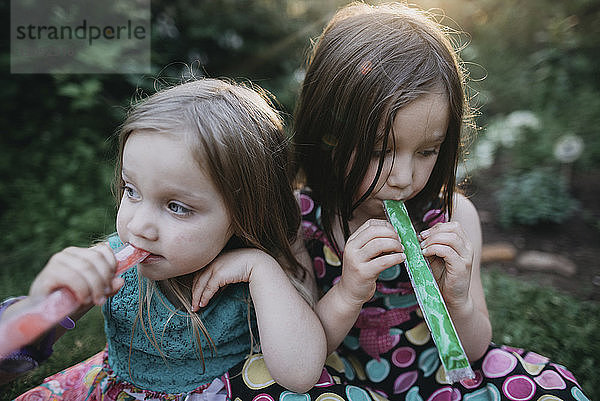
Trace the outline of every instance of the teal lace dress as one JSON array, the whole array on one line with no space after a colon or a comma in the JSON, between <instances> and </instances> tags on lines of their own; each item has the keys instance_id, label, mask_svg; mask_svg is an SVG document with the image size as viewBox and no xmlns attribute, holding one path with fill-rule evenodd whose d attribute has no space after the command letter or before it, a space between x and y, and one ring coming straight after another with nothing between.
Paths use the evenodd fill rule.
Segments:
<instances>
[{"instance_id":1,"label":"teal lace dress","mask_svg":"<svg viewBox=\"0 0 600 401\"><path fill-rule=\"evenodd\" d=\"M225 400L229 391L228 371L245 359L250 352L250 325L256 323L248 319L249 301L247 284L243 283L229 286L219 293L200 315L215 346L215 350L202 335L202 349L198 348L189 317L177 310L160 291L156 290L148 306L143 305L143 323L137 318L140 286L137 270L133 268L123 274L126 285L103 305L102 310L105 319L106 349L83 362L47 378L43 384L20 396L18 400L41 399L82 400L86 399L103 400L163 399L174 400L195 399L194 395L211 393L215 400Z\"/></svg>"}]
</instances>

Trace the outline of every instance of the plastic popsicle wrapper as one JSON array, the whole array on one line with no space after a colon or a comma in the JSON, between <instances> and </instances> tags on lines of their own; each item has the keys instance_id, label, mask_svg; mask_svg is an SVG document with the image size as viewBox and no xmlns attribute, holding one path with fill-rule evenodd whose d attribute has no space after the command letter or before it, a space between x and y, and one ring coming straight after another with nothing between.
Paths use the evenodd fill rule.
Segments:
<instances>
[{"instance_id":1,"label":"plastic popsicle wrapper","mask_svg":"<svg viewBox=\"0 0 600 401\"><path fill-rule=\"evenodd\" d=\"M388 219L399 235L407 258L405 263L417 300L436 346L438 350L439 356L447 376L447 381L456 382L465 379L470 379L475 377L449 314L438 286L427 262L424 257L414 228L411 222L405 205L402 201L384 200L384 208Z\"/></svg>"},{"instance_id":2,"label":"plastic popsicle wrapper","mask_svg":"<svg viewBox=\"0 0 600 401\"><path fill-rule=\"evenodd\" d=\"M63 288L55 291L43 298L36 300L17 314L0 323L0 360L12 352L26 345L31 343L41 335L56 325L69 315L79 308L80 304L73 294L67 289ZM136 248L129 244L121 244L117 248L111 246L117 260L116 276L120 274L129 268L139 263L147 256L149 252Z\"/></svg>"}]
</instances>

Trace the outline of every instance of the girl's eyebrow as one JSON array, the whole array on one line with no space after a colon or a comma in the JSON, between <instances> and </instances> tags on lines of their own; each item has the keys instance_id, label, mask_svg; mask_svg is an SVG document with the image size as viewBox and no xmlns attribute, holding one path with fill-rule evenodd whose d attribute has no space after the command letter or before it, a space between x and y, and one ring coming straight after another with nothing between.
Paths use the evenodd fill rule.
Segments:
<instances>
[{"instance_id":1,"label":"girl's eyebrow","mask_svg":"<svg viewBox=\"0 0 600 401\"><path fill-rule=\"evenodd\" d=\"M445 140L446 136L446 132L436 131L432 133L430 134L432 135L428 135L424 138L424 142L431 143L435 143L442 142Z\"/></svg>"},{"instance_id":2,"label":"girl's eyebrow","mask_svg":"<svg viewBox=\"0 0 600 401\"><path fill-rule=\"evenodd\" d=\"M184 198L196 200L200 200L204 201L209 198L202 192L193 192L179 187L173 186L174 187L168 186L163 188L165 192Z\"/></svg>"}]
</instances>

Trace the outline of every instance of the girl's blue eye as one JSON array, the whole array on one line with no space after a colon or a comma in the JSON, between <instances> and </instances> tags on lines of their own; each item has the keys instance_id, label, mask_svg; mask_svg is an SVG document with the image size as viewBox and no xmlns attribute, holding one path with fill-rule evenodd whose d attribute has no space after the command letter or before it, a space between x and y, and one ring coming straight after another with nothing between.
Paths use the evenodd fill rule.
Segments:
<instances>
[{"instance_id":1,"label":"girl's blue eye","mask_svg":"<svg viewBox=\"0 0 600 401\"><path fill-rule=\"evenodd\" d=\"M193 212L191 210L184 206L178 203L174 202L170 202L167 206L170 211L178 215L184 216L189 215Z\"/></svg>"},{"instance_id":2,"label":"girl's blue eye","mask_svg":"<svg viewBox=\"0 0 600 401\"><path fill-rule=\"evenodd\" d=\"M136 200L140 198L139 194L137 192L134 188L129 185L124 185L123 187L123 191L124 195L131 199L132 199Z\"/></svg>"}]
</instances>

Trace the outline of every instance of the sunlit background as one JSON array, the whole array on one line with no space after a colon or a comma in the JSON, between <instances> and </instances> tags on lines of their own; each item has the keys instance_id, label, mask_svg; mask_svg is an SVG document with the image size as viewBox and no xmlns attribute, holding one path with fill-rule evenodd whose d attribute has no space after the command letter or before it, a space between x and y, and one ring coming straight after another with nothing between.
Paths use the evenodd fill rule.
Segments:
<instances>
[{"instance_id":1,"label":"sunlit background","mask_svg":"<svg viewBox=\"0 0 600 401\"><path fill-rule=\"evenodd\" d=\"M524 288L522 293L507 293L502 286L515 283L497 272L484 277L495 324L494 341L530 347L541 346L548 355L573 369L591 399L600 398L600 380L596 372L600 353L598 312L600 269L597 256L600 234L599 168L600 162L600 0L511 0L422 0L414 3L432 12L438 21L452 28L469 76L469 94L477 112L478 133L460 169L461 178L466 178L475 203L481 202L483 222L509 238L515 232L515 249L531 244L519 236L566 232L577 226L583 229L569 238L584 245L576 261L579 274L570 278L574 293ZM91 74L10 74L10 52L6 29L1 56L2 86L0 93L0 223L1 235L0 299L26 293L30 282L51 254L69 245L85 246L98 237L114 230L115 207L110 188L115 150L114 133L134 95L153 92L155 88L193 77L228 77L258 84L275 95L290 127L297 91L304 75L304 63L310 44L336 9L348 2L339 0L157 0L152 2L152 73L143 75ZM101 319L97 311L80 323L80 334L70 333L59 355L50 360L45 369L4 388L8 398L35 384L46 375L96 352L104 345ZM514 306L510 303L520 296L523 306L546 300L512 331L504 320ZM559 245L553 250L569 257L578 253L568 250L578 244ZM5 26L10 26L9 4L5 0L0 6ZM537 333L523 334L531 322L543 318L533 330ZM570 320L547 322L558 314ZM107 61L105 55L98 51L97 62Z\"/></svg>"}]
</instances>

